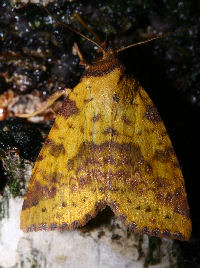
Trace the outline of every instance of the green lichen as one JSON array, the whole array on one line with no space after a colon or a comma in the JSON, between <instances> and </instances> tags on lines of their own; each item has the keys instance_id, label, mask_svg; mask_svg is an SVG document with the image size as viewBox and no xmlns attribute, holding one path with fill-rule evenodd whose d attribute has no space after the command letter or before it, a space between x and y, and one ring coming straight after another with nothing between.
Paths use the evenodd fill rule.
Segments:
<instances>
[{"instance_id":1,"label":"green lichen","mask_svg":"<svg viewBox=\"0 0 200 268\"><path fill-rule=\"evenodd\" d=\"M4 170L4 174L0 174L3 181L1 184L1 188L0 209L0 220L6 217L7 219L9 216L9 199L12 197L23 196L25 187L25 172L24 163L22 159L20 159L18 155L13 152L9 151L5 154L6 153L2 151L4 150L0 150L0 161L2 162L2 166Z\"/></svg>"},{"instance_id":2,"label":"green lichen","mask_svg":"<svg viewBox=\"0 0 200 268\"><path fill-rule=\"evenodd\" d=\"M142 247L144 240L143 235L141 235L135 234L139 236L138 241L138 251L139 257L138 255L138 260L142 258L144 255L144 253Z\"/></svg>"},{"instance_id":3,"label":"green lichen","mask_svg":"<svg viewBox=\"0 0 200 268\"><path fill-rule=\"evenodd\" d=\"M34 268L39 268L41 267L40 260L41 262L40 258L41 260L41 254L39 250L38 252L38 250L34 248L34 249L31 250L31 256L26 258L27 262L32 266L29 267Z\"/></svg>"},{"instance_id":4,"label":"green lichen","mask_svg":"<svg viewBox=\"0 0 200 268\"><path fill-rule=\"evenodd\" d=\"M7 183L6 184L10 192L10 194L14 197L21 196L24 194L25 182L25 178L24 180L25 174L25 168L23 159L19 158L18 154L16 153L10 152L8 151L5 157L1 157L1 160L3 164L3 167L5 171L7 179Z\"/></svg>"},{"instance_id":5,"label":"green lichen","mask_svg":"<svg viewBox=\"0 0 200 268\"><path fill-rule=\"evenodd\" d=\"M9 187L10 191L13 196L14 197L19 196L21 192L20 185L20 183L16 180L14 180L9 183Z\"/></svg>"},{"instance_id":6,"label":"green lichen","mask_svg":"<svg viewBox=\"0 0 200 268\"><path fill-rule=\"evenodd\" d=\"M145 259L145 268L149 266L150 265L155 265L159 263L160 263L162 257L161 255L161 251L160 246L161 248L162 240L160 238L154 237L149 237L149 244L148 251L147 255Z\"/></svg>"}]
</instances>

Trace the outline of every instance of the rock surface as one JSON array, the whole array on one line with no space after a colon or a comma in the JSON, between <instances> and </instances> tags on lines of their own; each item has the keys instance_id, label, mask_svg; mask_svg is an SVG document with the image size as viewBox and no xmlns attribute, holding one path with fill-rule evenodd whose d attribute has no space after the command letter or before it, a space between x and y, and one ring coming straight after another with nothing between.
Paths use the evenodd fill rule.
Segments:
<instances>
[{"instance_id":1,"label":"rock surface","mask_svg":"<svg viewBox=\"0 0 200 268\"><path fill-rule=\"evenodd\" d=\"M75 268L79 267L84 268L98 268L102 267L107 268L117 268L126 267L143 268L144 266L160 268L173 267L177 262L177 258L173 254L174 249L173 240L153 238L157 246L153 248L149 248L149 237L146 235L137 235L132 232L128 232L127 230L115 217L111 219L110 223L88 230L85 228L79 230L59 232L60 231L45 232L45 231L29 233L23 233L19 228L19 217L23 200L22 198L17 197L9 199L8 217L5 217L0 223L0 267L6 268L17 267L24 267L29 268L33 267L64 268Z\"/></svg>"}]
</instances>

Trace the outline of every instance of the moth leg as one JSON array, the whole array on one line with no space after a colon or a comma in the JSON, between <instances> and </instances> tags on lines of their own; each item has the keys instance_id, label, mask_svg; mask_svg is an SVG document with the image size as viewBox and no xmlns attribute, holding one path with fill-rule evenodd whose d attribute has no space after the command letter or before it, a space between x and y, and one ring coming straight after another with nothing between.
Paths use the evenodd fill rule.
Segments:
<instances>
[{"instance_id":1,"label":"moth leg","mask_svg":"<svg viewBox=\"0 0 200 268\"><path fill-rule=\"evenodd\" d=\"M71 89L67 88L63 90L61 90L59 91L54 93L54 94L50 96L46 104L40 109L32 113L28 114L16 114L16 117L25 118L32 117L37 115L43 112L48 108L59 98L63 95L69 96L68 95L71 91Z\"/></svg>"}]
</instances>

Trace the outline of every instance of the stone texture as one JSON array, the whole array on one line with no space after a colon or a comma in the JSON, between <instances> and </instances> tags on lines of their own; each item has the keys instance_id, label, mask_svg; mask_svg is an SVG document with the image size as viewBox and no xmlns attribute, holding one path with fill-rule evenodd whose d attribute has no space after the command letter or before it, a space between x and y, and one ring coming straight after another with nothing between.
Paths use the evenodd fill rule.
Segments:
<instances>
[{"instance_id":1,"label":"stone texture","mask_svg":"<svg viewBox=\"0 0 200 268\"><path fill-rule=\"evenodd\" d=\"M75 268L79 267L86 268L94 267L116 268L127 267L142 268L147 261L149 254L149 240L148 236L137 235L132 232L127 232L127 230L114 216L110 223L94 228L90 230L86 227L81 230L60 232L59 231L45 232L45 231L29 233L23 233L19 228L19 218L23 199L18 197L16 198L10 198L9 202L8 213L9 217L4 217L0 223L0 266L5 268L18 267L23 263L23 267L29 268L33 267L52 267ZM151 265L148 267L173 267L176 262L176 257L172 257L173 241L166 239L162 239L161 246L154 250L153 255L158 256L156 265Z\"/></svg>"}]
</instances>

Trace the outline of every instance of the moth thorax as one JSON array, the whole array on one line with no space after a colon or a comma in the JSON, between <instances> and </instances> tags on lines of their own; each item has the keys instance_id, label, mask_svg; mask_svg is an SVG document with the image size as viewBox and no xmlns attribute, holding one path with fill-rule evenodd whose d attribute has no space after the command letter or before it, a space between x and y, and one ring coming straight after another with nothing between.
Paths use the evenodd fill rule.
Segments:
<instances>
[{"instance_id":1,"label":"moth thorax","mask_svg":"<svg viewBox=\"0 0 200 268\"><path fill-rule=\"evenodd\" d=\"M88 66L83 75L83 77L98 76L102 76L112 71L116 68L121 69L122 73L125 69L125 68L120 62L117 56L117 54L113 49L109 48L105 50L102 56L95 60L93 64Z\"/></svg>"}]
</instances>

